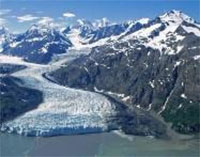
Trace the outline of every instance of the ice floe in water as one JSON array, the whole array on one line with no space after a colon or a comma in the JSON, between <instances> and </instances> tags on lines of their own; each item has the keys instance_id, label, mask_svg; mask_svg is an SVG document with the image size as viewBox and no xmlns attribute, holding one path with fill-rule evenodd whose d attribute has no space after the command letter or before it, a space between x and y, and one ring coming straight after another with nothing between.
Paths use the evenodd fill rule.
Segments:
<instances>
[{"instance_id":1,"label":"ice floe in water","mask_svg":"<svg viewBox=\"0 0 200 157\"><path fill-rule=\"evenodd\" d=\"M3 131L14 132L20 134L34 136L50 136L68 134L86 133L103 131L107 129L107 121L110 116L114 116L116 114L115 109L115 105L109 101L106 97L99 94L76 89L69 88L53 83L42 77L42 73L48 72L60 66L56 63L51 65L41 65L30 63L30 64L19 60L16 64L22 64L27 66L28 68L17 72L12 75L19 78L23 81L22 85L31 88L37 89L43 92L44 97L44 101L38 107L38 108L28 112L12 120L2 124L1 129ZM7 60L7 62L12 63L12 61Z\"/></svg>"}]
</instances>

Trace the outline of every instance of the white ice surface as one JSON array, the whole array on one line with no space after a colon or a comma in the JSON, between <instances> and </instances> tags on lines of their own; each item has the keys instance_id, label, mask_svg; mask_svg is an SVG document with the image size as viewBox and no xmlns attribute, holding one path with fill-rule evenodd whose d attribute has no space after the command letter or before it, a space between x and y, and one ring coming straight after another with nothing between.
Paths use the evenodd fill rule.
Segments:
<instances>
[{"instance_id":1,"label":"white ice surface","mask_svg":"<svg viewBox=\"0 0 200 157\"><path fill-rule=\"evenodd\" d=\"M108 117L115 114L115 106L105 97L99 94L80 90L69 88L53 83L42 77L42 74L56 69L69 58L65 56L64 59L52 63L48 65L42 65L24 62L19 58L15 57L11 57L0 55L0 63L12 63L16 64L25 65L29 68L17 72L12 75L23 80L24 82L23 86L30 88L37 89L43 92L44 98L44 102L39 105L37 109L27 112L23 115L11 121L9 121L3 124L1 129L3 130L7 127L10 132L14 131L20 134L40 136L47 136L63 134L69 134L71 129L76 129L78 133L87 132L87 129L98 128L103 130L107 128L106 117Z\"/></svg>"}]
</instances>

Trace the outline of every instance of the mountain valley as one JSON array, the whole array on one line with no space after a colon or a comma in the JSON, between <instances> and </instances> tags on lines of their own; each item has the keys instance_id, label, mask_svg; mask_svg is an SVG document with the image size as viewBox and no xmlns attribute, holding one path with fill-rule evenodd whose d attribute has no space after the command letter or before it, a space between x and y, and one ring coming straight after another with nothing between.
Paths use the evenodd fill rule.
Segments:
<instances>
[{"instance_id":1,"label":"mountain valley","mask_svg":"<svg viewBox=\"0 0 200 157\"><path fill-rule=\"evenodd\" d=\"M46 24L33 24L25 33L17 34L12 34L4 27L0 28L0 66L1 110L8 108L9 113L1 116L1 131L12 132L29 136L50 136L101 132L115 130L121 130L127 134L161 137L170 136L171 132L176 132L184 134L194 135L200 133L200 94L200 24L181 11L173 10L153 19L144 18L139 20L132 20L121 23L111 23L105 18L95 23L85 20L78 20L75 25L66 27L62 31L48 23ZM11 115L20 108L22 110L13 117L7 117L6 115ZM12 101L17 102L12 110L8 107L13 106ZM30 107L29 103L34 105Z\"/></svg>"}]
</instances>

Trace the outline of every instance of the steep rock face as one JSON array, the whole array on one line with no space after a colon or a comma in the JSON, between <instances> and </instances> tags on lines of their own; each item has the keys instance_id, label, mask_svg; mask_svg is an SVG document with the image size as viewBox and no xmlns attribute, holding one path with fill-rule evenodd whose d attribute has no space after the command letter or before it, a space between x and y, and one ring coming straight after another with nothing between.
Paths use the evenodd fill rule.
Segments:
<instances>
[{"instance_id":1,"label":"steep rock face","mask_svg":"<svg viewBox=\"0 0 200 157\"><path fill-rule=\"evenodd\" d=\"M0 124L3 122L13 119L20 115L21 115L26 112L36 108L42 101L42 94L40 91L22 87L21 87L17 84L20 83L21 80L18 79L14 77L8 76L2 76L4 77L0 77L0 90L1 88L0 97L0 109L1 113L0 120Z\"/></svg>"},{"instance_id":2,"label":"steep rock face","mask_svg":"<svg viewBox=\"0 0 200 157\"><path fill-rule=\"evenodd\" d=\"M199 45L200 41L200 30L198 25L190 18L181 12L173 11L165 14L152 21L142 29L120 37L120 40L112 42L107 44L93 49L92 53L87 56L82 57L69 64L69 65L58 70L51 74L59 83L67 86L105 93L116 96L131 106L136 106L139 108L157 113L163 117L165 121L172 123L172 128L182 133L195 133L200 131L199 112L200 99L199 95L200 91L200 78L199 71L200 67L199 56L200 49Z\"/></svg>"},{"instance_id":3,"label":"steep rock face","mask_svg":"<svg viewBox=\"0 0 200 157\"><path fill-rule=\"evenodd\" d=\"M23 65L9 64L0 63L0 75L3 74L4 75L13 73L17 71L22 70L26 68L27 67Z\"/></svg>"},{"instance_id":4,"label":"steep rock face","mask_svg":"<svg viewBox=\"0 0 200 157\"><path fill-rule=\"evenodd\" d=\"M115 103L116 109L116 115L107 120L108 125L109 123L109 128L113 128L122 130L124 133L133 135L146 136L152 136L160 138L167 138L171 136L169 133L169 129L168 131L166 124L162 121L158 119L156 118L158 117L153 116L146 111L139 109L134 106L125 106L123 102L119 101L120 100L112 97L114 96L108 96L108 94L105 95L110 99L111 102Z\"/></svg>"},{"instance_id":5,"label":"steep rock face","mask_svg":"<svg viewBox=\"0 0 200 157\"><path fill-rule=\"evenodd\" d=\"M15 118L20 115L21 115L26 112L36 108L41 103L43 99L43 95L40 91L27 88L19 86L21 82L21 80L15 77L9 75L13 73L21 70L26 68L26 66L22 65L9 64L5 64L1 63L0 66L0 109L1 113L0 120L0 125L2 124L1 123Z\"/></svg>"},{"instance_id":6,"label":"steep rock face","mask_svg":"<svg viewBox=\"0 0 200 157\"><path fill-rule=\"evenodd\" d=\"M43 25L35 24L24 33L17 36L16 36L14 40L5 44L2 53L10 55L18 56L22 57L26 60L32 62L45 64L49 62L54 54L56 54L65 53L70 46L72 46L71 42L61 33L55 29L53 28L49 28L48 25Z\"/></svg>"}]
</instances>

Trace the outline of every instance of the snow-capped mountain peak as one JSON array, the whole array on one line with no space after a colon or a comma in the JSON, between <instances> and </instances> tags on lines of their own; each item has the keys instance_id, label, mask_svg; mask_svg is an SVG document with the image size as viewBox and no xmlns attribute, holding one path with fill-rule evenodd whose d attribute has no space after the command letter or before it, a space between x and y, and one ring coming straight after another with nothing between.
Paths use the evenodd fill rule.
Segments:
<instances>
[{"instance_id":1,"label":"snow-capped mountain peak","mask_svg":"<svg viewBox=\"0 0 200 157\"><path fill-rule=\"evenodd\" d=\"M26 39L31 38L37 38L37 37L45 39L43 38L55 38L56 36L60 36L64 41L65 36L64 35L56 25L52 23L36 23L38 24L34 24L23 34Z\"/></svg>"},{"instance_id":2,"label":"snow-capped mountain peak","mask_svg":"<svg viewBox=\"0 0 200 157\"><path fill-rule=\"evenodd\" d=\"M27 31L27 33L37 33L35 32L39 33L42 33L43 35L43 33L48 31L49 29L47 27L40 25L35 24L31 26Z\"/></svg>"},{"instance_id":3,"label":"snow-capped mountain peak","mask_svg":"<svg viewBox=\"0 0 200 157\"><path fill-rule=\"evenodd\" d=\"M173 55L180 52L180 50L184 47L182 46L180 44L176 50L172 45L179 42L184 39L187 34L190 33L194 34L196 36L200 36L200 29L197 23L190 17L180 11L172 10L158 17L153 20L149 21L150 20L141 20L142 22L144 21L143 25L142 25L138 22L141 25L137 25L137 21L130 23L129 21L129 26L127 30L132 28L136 28L131 30L134 30L132 31L128 31L132 33L123 33L119 38L115 38L116 43L117 42L125 42L133 40L136 41L142 45L145 45L146 47L150 47L154 49L159 50L161 54L166 54Z\"/></svg>"},{"instance_id":4,"label":"snow-capped mountain peak","mask_svg":"<svg viewBox=\"0 0 200 157\"><path fill-rule=\"evenodd\" d=\"M191 33L195 34L196 36L200 36L200 30L198 24L190 17L180 11L172 10L152 20L147 18L143 18L138 20L132 20L121 23L110 23L106 17L100 20L97 20L93 23L87 20L83 19L79 19L72 25L67 27L62 31L56 27L54 21L48 18L40 20L41 21L31 26L25 33L21 34L17 37L15 41L8 43L8 50L5 50L9 53L15 53L14 48L24 48L23 52L28 50L32 44L32 51L29 53L35 54L36 49L38 49L37 53L44 52L48 54L50 51L50 46L53 47L51 52L55 51L55 48L60 48L55 52L60 51L61 46L62 52L66 52L67 49L73 45L73 48L78 49L85 48L90 48L101 45L110 44L117 42L128 42L131 40L137 41L137 43L143 44L152 48L157 49L163 52L163 50L171 51L170 54L175 51L169 48L169 44L173 45L170 41L177 42L183 39L186 34ZM180 33L181 30L184 33Z\"/></svg>"},{"instance_id":5,"label":"snow-capped mountain peak","mask_svg":"<svg viewBox=\"0 0 200 157\"><path fill-rule=\"evenodd\" d=\"M27 31L27 33L31 33L42 34L50 33L59 30L60 26L54 22L52 18L46 17L44 17L36 23L31 26Z\"/></svg>"},{"instance_id":6,"label":"snow-capped mountain peak","mask_svg":"<svg viewBox=\"0 0 200 157\"><path fill-rule=\"evenodd\" d=\"M52 25L48 23L46 24L33 24L27 31L27 33L37 33L42 35L43 34L54 31L55 29L56 28L52 27Z\"/></svg>"},{"instance_id":7,"label":"snow-capped mountain peak","mask_svg":"<svg viewBox=\"0 0 200 157\"><path fill-rule=\"evenodd\" d=\"M83 19L78 19L77 22L73 27L74 28L81 29L85 28L83 29L94 29L94 28L91 22L87 20Z\"/></svg>"},{"instance_id":8,"label":"snow-capped mountain peak","mask_svg":"<svg viewBox=\"0 0 200 157\"><path fill-rule=\"evenodd\" d=\"M7 28L3 26L1 26L0 29L0 52L3 51L3 47L5 43L10 42L11 42L14 36L15 35L11 34Z\"/></svg>"},{"instance_id":9,"label":"snow-capped mountain peak","mask_svg":"<svg viewBox=\"0 0 200 157\"><path fill-rule=\"evenodd\" d=\"M5 43L4 52L5 54L14 55L22 57L28 61L38 63L48 63L51 59L51 58L54 54L58 54L65 53L70 46L72 46L72 45L68 38L67 39L61 31L60 33L60 30L53 27L48 27L48 24L40 24L36 23L38 24L33 24L26 32L18 35L11 41L6 44Z\"/></svg>"},{"instance_id":10,"label":"snow-capped mountain peak","mask_svg":"<svg viewBox=\"0 0 200 157\"><path fill-rule=\"evenodd\" d=\"M3 26L0 26L0 35L7 33L8 33L8 29Z\"/></svg>"},{"instance_id":11,"label":"snow-capped mountain peak","mask_svg":"<svg viewBox=\"0 0 200 157\"><path fill-rule=\"evenodd\" d=\"M93 22L93 26L97 28L100 28L105 27L111 24L109 20L105 17L104 18L96 20L97 21Z\"/></svg>"},{"instance_id":12,"label":"snow-capped mountain peak","mask_svg":"<svg viewBox=\"0 0 200 157\"><path fill-rule=\"evenodd\" d=\"M180 24L181 23L184 21L188 22L189 23L195 23L195 20L190 17L182 12L183 11L174 10L172 10L168 12L163 15L159 16L159 18L160 18L162 22L171 22Z\"/></svg>"}]
</instances>

